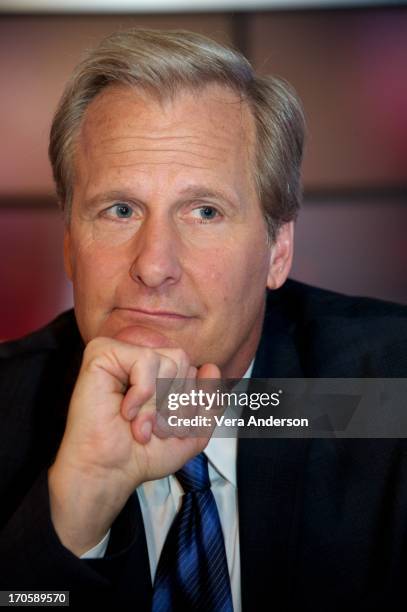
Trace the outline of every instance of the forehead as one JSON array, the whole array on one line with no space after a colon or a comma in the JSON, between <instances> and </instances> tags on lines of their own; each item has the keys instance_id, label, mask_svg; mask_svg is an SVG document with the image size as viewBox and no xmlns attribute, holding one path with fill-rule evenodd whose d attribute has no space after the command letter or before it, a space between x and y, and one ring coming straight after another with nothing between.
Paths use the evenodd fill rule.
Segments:
<instances>
[{"instance_id":1,"label":"forehead","mask_svg":"<svg viewBox=\"0 0 407 612\"><path fill-rule=\"evenodd\" d=\"M87 156L112 150L117 142L121 148L127 138L130 144L136 140L145 141L148 146L170 138L172 144L186 145L192 149L196 144L204 157L206 148L222 159L225 155L229 157L233 155L251 162L253 158L256 136L255 124L252 113L247 103L234 91L229 88L216 84L211 84L196 90L182 89L172 97L167 96L160 99L144 90L121 85L111 85L101 91L89 105L82 120L78 137L77 150L82 150Z\"/></svg>"}]
</instances>

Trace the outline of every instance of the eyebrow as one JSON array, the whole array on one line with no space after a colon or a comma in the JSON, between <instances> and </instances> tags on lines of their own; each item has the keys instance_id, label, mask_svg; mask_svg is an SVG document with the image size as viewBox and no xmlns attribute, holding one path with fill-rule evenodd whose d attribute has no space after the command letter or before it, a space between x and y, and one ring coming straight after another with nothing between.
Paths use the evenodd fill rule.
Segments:
<instances>
[{"instance_id":1,"label":"eyebrow","mask_svg":"<svg viewBox=\"0 0 407 612\"><path fill-rule=\"evenodd\" d=\"M217 189L210 189L204 186L190 186L181 191L181 196L187 198L211 198L221 200L237 209L239 206L236 198L224 191Z\"/></svg>"},{"instance_id":2,"label":"eyebrow","mask_svg":"<svg viewBox=\"0 0 407 612\"><path fill-rule=\"evenodd\" d=\"M88 208L92 208L100 204L112 202L113 200L120 201L125 201L130 200L135 201L135 198L129 197L129 193L125 191L114 190L110 191L99 193L92 197L85 200L84 205Z\"/></svg>"}]
</instances>

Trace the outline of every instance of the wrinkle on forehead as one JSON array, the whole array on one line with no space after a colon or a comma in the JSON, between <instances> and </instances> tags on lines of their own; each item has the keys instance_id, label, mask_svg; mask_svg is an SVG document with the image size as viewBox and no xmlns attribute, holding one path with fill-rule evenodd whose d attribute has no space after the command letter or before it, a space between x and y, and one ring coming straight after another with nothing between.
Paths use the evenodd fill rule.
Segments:
<instances>
[{"instance_id":1,"label":"wrinkle on forehead","mask_svg":"<svg viewBox=\"0 0 407 612\"><path fill-rule=\"evenodd\" d=\"M132 148L120 149L121 137L113 139L109 139L109 146L106 148L100 147L95 156L108 156L112 158L111 168L122 168L142 166L156 166L173 164L175 163L179 166L200 169L204 169L209 167L209 162L214 162L221 163L227 153L227 148L223 147L217 147L217 151L212 151L210 145L208 148L212 155L205 154L199 150L199 146L197 142L197 150L193 150L194 145L188 145L184 148L180 148L181 143L177 143L177 147L164 146L155 146L151 147L137 146L137 141ZM124 156L125 161L120 162L120 156ZM141 160L139 154L146 154ZM132 154L135 154L133 161L127 162L133 158Z\"/></svg>"},{"instance_id":2,"label":"wrinkle on forehead","mask_svg":"<svg viewBox=\"0 0 407 612\"><path fill-rule=\"evenodd\" d=\"M225 158L228 152L228 148L201 142L196 136L178 137L167 136L155 137L151 138L151 146L146 146L147 137L140 136L136 135L132 136L119 136L113 138L105 139L101 142L100 154L105 154L117 159L122 155L128 155L141 153L148 154L141 164L158 165L164 165L171 162L181 166L185 166L193 168L204 168L208 166L204 162L216 162L221 163ZM131 164L126 163L118 164L113 163L113 166L129 167ZM186 158L193 158L189 164L181 160ZM140 165L141 162L134 161L134 165ZM125 148L122 148L124 144L122 140L125 140ZM166 161L158 161L163 157ZM167 158L169 153L170 159ZM201 166L198 162L202 162Z\"/></svg>"},{"instance_id":3,"label":"wrinkle on forehead","mask_svg":"<svg viewBox=\"0 0 407 612\"><path fill-rule=\"evenodd\" d=\"M227 121L209 108L206 109L209 121L216 130L222 129L222 136L233 139L238 128L242 137L249 142L254 135L254 122L251 109L245 100L239 97L237 93L227 87L214 84L210 84L197 91L186 89L181 91L172 99L165 99L161 101L140 89L122 85L110 85L104 89L95 97L86 110L81 124L81 134L86 135L88 128L102 127L111 127L121 121L119 114L115 115L110 112L111 104L106 104L106 99L117 107L120 103L126 105L130 102L134 105L136 119L147 118L151 109L160 108L160 115L161 121L158 129L154 129L154 125L146 123L146 131L134 134L139 138L150 141L168 138L181 140L194 139L197 134L206 137L207 133L194 126L194 135L186 131L180 134L179 130L185 130L185 114L181 114L176 121L173 111L177 109L177 101L187 100L193 113L195 108L206 96L209 102L227 109ZM116 137L105 138L101 136L100 143L106 143ZM121 139L131 139L135 137L123 133ZM167 130L173 131L178 129L178 133L166 134ZM202 146L211 146L203 143Z\"/></svg>"},{"instance_id":4,"label":"wrinkle on forehead","mask_svg":"<svg viewBox=\"0 0 407 612\"><path fill-rule=\"evenodd\" d=\"M119 164L110 166L113 168L127 168L131 167L137 169L138 169L142 172L147 172L147 170L143 171L138 168L140 166L168 166L174 163L173 159L172 161L166 161L160 162L148 161L136 162L129 164ZM192 169L206 169L206 166L199 166L190 164L183 162L178 161L175 163L179 166L186 167Z\"/></svg>"},{"instance_id":5,"label":"wrinkle on forehead","mask_svg":"<svg viewBox=\"0 0 407 612\"><path fill-rule=\"evenodd\" d=\"M254 158L255 128L253 116L248 104L232 90L220 85L208 85L199 92L182 90L172 99L161 101L143 91L120 85L111 85L102 91L90 104L85 113L78 138L76 152L90 158L112 156L113 167L123 167L174 164L191 168L207 169L209 164L224 164L231 155L245 162L246 169L252 170ZM119 163L122 154L124 163ZM128 112L133 107L135 112ZM202 104L204 98L208 103ZM132 158L134 152L134 164Z\"/></svg>"},{"instance_id":6,"label":"wrinkle on forehead","mask_svg":"<svg viewBox=\"0 0 407 612\"><path fill-rule=\"evenodd\" d=\"M140 139L153 140L160 140L167 137L163 137L162 135L156 136L149 134L141 134L141 133L134 136L130 136L124 135L119 137L124 140L127 139L132 139L135 137ZM186 135L179 135L177 136L175 135L166 138L173 140L181 139L184 140L193 139L196 137L192 135L184 134ZM106 138L101 141L104 143L109 142L115 140L117 137L112 137L110 138ZM201 146L206 146L203 142Z\"/></svg>"},{"instance_id":7,"label":"wrinkle on forehead","mask_svg":"<svg viewBox=\"0 0 407 612\"><path fill-rule=\"evenodd\" d=\"M113 155L117 155L135 152L148 152L155 151L161 153L187 153L191 155L199 157L203 159L215 160L220 158L204 155L197 152L184 149L166 148L156 148L158 149L144 148L135 146L134 148L115 151L109 151L108 154ZM224 153L227 149L225 148L219 150Z\"/></svg>"}]
</instances>

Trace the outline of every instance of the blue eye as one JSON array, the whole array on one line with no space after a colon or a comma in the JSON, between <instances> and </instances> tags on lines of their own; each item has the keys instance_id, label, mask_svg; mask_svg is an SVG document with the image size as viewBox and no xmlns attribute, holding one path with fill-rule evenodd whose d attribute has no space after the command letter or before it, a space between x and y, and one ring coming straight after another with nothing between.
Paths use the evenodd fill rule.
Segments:
<instances>
[{"instance_id":1,"label":"blue eye","mask_svg":"<svg viewBox=\"0 0 407 612\"><path fill-rule=\"evenodd\" d=\"M128 205L124 203L120 203L113 206L112 209L115 213L117 217L122 218L129 218L132 216L133 212L132 208Z\"/></svg>"},{"instance_id":2,"label":"blue eye","mask_svg":"<svg viewBox=\"0 0 407 612\"><path fill-rule=\"evenodd\" d=\"M206 221L207 220L211 220L215 218L216 217L218 213L216 209L212 207L208 206L198 208L201 219Z\"/></svg>"}]
</instances>

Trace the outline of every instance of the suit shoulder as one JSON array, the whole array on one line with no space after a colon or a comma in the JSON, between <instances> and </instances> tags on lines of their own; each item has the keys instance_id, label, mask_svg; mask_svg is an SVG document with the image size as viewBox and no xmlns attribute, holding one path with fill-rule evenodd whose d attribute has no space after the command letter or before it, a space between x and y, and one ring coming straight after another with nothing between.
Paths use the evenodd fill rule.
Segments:
<instances>
[{"instance_id":1,"label":"suit shoulder","mask_svg":"<svg viewBox=\"0 0 407 612\"><path fill-rule=\"evenodd\" d=\"M392 302L379 299L361 296L351 296L309 285L289 279L280 290L283 304L295 315L300 319L331 318L363 319L388 317L407 321L407 306Z\"/></svg>"},{"instance_id":2,"label":"suit shoulder","mask_svg":"<svg viewBox=\"0 0 407 612\"><path fill-rule=\"evenodd\" d=\"M301 359L306 376L401 377L407 376L407 306L372 298L347 296L339 293L313 287L294 281L288 281L281 291L279 299L280 308L289 319L293 336Z\"/></svg>"},{"instance_id":3,"label":"suit shoulder","mask_svg":"<svg viewBox=\"0 0 407 612\"><path fill-rule=\"evenodd\" d=\"M70 361L76 354L80 355L82 343L73 312L71 310L61 314L47 325L32 333L19 339L5 342L0 345L0 409L4 418L4 411L8 410L7 406L28 405L27 398L33 398L41 384L46 388L50 386L62 376Z\"/></svg>"},{"instance_id":4,"label":"suit shoulder","mask_svg":"<svg viewBox=\"0 0 407 612\"><path fill-rule=\"evenodd\" d=\"M28 358L37 358L42 354L46 354L63 349L65 345L70 345L80 340L79 332L76 323L73 310L71 309L61 314L48 324L37 330L21 338L4 342L0 344L0 366L10 361Z\"/></svg>"},{"instance_id":5,"label":"suit shoulder","mask_svg":"<svg viewBox=\"0 0 407 612\"><path fill-rule=\"evenodd\" d=\"M0 429L0 460L3 470L0 482L0 497L5 501L0 511L0 522L10 514L31 487L34 480L41 471L52 463L63 435L70 398L80 365L81 351L77 341L79 334L72 310L61 315L45 327L20 339L0 344L0 421L2 425Z\"/></svg>"}]
</instances>

